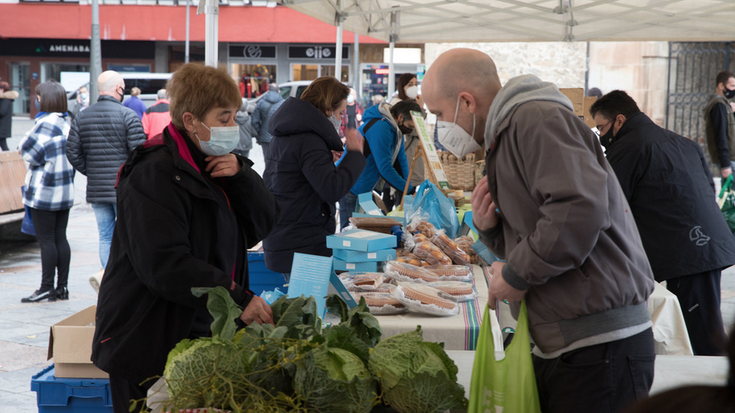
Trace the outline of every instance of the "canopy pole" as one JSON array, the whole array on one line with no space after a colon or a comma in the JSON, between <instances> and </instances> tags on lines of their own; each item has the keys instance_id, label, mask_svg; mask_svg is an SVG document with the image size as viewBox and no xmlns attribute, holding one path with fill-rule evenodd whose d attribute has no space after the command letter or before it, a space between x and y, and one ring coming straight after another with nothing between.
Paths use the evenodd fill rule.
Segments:
<instances>
[{"instance_id":1,"label":"canopy pole","mask_svg":"<svg viewBox=\"0 0 735 413\"><path fill-rule=\"evenodd\" d=\"M342 15L342 1L338 0L337 3L338 10L335 14L335 18L337 22L337 36L335 58L335 70L334 75L337 80L341 81L342 52L343 36L343 24L344 18Z\"/></svg>"},{"instance_id":2,"label":"canopy pole","mask_svg":"<svg viewBox=\"0 0 735 413\"><path fill-rule=\"evenodd\" d=\"M389 67L389 82L388 95L385 100L389 103L392 99L393 95L395 91L395 81L394 58L394 53L395 43L398 39L397 29L399 25L400 12L398 11L391 12L390 34Z\"/></svg>"},{"instance_id":3,"label":"canopy pole","mask_svg":"<svg viewBox=\"0 0 735 413\"><path fill-rule=\"evenodd\" d=\"M185 63L189 63L190 55L190 0L186 0L186 23L185 46Z\"/></svg>"},{"instance_id":4,"label":"canopy pole","mask_svg":"<svg viewBox=\"0 0 735 413\"><path fill-rule=\"evenodd\" d=\"M359 37L358 33L354 33L354 43L352 56L353 66L353 78L352 83L355 90L357 94L357 99L360 100L362 96L361 93L361 87L362 89L361 81L362 77L360 71Z\"/></svg>"},{"instance_id":5,"label":"canopy pole","mask_svg":"<svg viewBox=\"0 0 735 413\"><path fill-rule=\"evenodd\" d=\"M206 0L200 2L198 14L201 14L202 4L205 4L204 8L205 18L205 65L213 67L218 67L218 20L219 4L218 0Z\"/></svg>"},{"instance_id":6,"label":"canopy pole","mask_svg":"<svg viewBox=\"0 0 735 413\"><path fill-rule=\"evenodd\" d=\"M90 53L90 80L89 84L90 100L90 105L91 105L97 102L99 94L97 80L102 71L101 58L101 47L99 23L99 4L98 0L92 0L92 21L91 30Z\"/></svg>"}]
</instances>

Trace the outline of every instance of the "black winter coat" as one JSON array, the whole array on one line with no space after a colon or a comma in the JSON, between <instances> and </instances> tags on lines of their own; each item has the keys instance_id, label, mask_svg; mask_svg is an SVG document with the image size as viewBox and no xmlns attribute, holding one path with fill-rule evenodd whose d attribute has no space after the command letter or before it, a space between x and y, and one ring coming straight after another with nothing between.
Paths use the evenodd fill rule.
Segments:
<instances>
[{"instance_id":1,"label":"black winter coat","mask_svg":"<svg viewBox=\"0 0 735 413\"><path fill-rule=\"evenodd\" d=\"M713 180L699 145L688 139L656 125L642 112L627 120L606 150L606 155L617 176L635 219L642 241L656 280L660 281L727 267L735 263L735 238L729 229L717 204Z\"/></svg>"},{"instance_id":2,"label":"black winter coat","mask_svg":"<svg viewBox=\"0 0 735 413\"><path fill-rule=\"evenodd\" d=\"M210 324L201 321L206 317L206 297L196 298L191 293L191 287L226 287L237 304L245 308L253 297L249 291L246 247L253 246L268 234L278 217L278 210L275 201L247 159L239 157L242 170L234 176L216 180L218 186L214 185L180 155L179 147L169 131L170 126L163 134L145 143L134 152L121 170L118 185L118 216L111 247L110 260L103 279L98 300L96 329L92 357L94 364L112 375L136 382L163 373L168 352L182 339L208 334ZM204 157L195 146L189 152L195 159Z\"/></svg>"},{"instance_id":3,"label":"black winter coat","mask_svg":"<svg viewBox=\"0 0 735 413\"><path fill-rule=\"evenodd\" d=\"M13 100L18 97L18 93L14 91L5 91L0 97L0 138L8 138L12 136L12 128Z\"/></svg>"},{"instance_id":4,"label":"black winter coat","mask_svg":"<svg viewBox=\"0 0 735 413\"><path fill-rule=\"evenodd\" d=\"M80 112L73 120L67 143L67 158L74 168L87 177L87 202L94 203L116 203L115 184L117 172L132 151L147 140L140 119L134 111L125 107L114 97L102 95L97 103Z\"/></svg>"},{"instance_id":5,"label":"black winter coat","mask_svg":"<svg viewBox=\"0 0 735 413\"><path fill-rule=\"evenodd\" d=\"M331 256L331 249L326 248L326 236L336 233L335 205L355 184L365 165L365 159L361 153L348 151L339 166L335 166L331 150L343 151L342 143L333 125L321 112L308 102L293 98L288 98L270 120L270 132L274 137L269 147L264 174L264 181L277 200L281 210L281 217L271 233L264 241L265 261L270 270L282 273L290 272L294 252L325 256Z\"/></svg>"}]
</instances>

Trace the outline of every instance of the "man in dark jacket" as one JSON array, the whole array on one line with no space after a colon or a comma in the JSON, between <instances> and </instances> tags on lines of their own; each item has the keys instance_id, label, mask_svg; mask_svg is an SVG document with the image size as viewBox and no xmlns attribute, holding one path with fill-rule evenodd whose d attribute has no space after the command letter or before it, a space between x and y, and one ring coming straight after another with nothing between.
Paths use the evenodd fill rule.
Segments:
<instances>
[{"instance_id":1,"label":"man in dark jacket","mask_svg":"<svg viewBox=\"0 0 735 413\"><path fill-rule=\"evenodd\" d=\"M273 137L269 130L269 122L272 116L284 102L283 97L279 94L277 85L273 83L269 85L269 90L257 103L252 115L251 121L253 128L257 133L256 140L261 147L263 152L263 156L266 163L268 159L268 149Z\"/></svg>"},{"instance_id":2,"label":"man in dark jacket","mask_svg":"<svg viewBox=\"0 0 735 413\"><path fill-rule=\"evenodd\" d=\"M7 141L12 135L12 127L13 101L18 98L19 95L17 91L11 91L8 83L4 81L0 81L0 149L4 151L8 151Z\"/></svg>"},{"instance_id":3,"label":"man in dark jacket","mask_svg":"<svg viewBox=\"0 0 735 413\"><path fill-rule=\"evenodd\" d=\"M606 156L616 174L633 213L642 241L656 280L667 282L667 288L677 296L681 304L690 339L695 355L719 355L723 354L726 337L720 308L720 286L721 270L735 263L735 241L716 203L714 183L701 150L695 142L655 125L638 107L633 99L623 91L616 90L605 95L591 106L590 111L600 132L602 144L606 146Z\"/></svg>"},{"instance_id":4,"label":"man in dark jacket","mask_svg":"<svg viewBox=\"0 0 735 413\"><path fill-rule=\"evenodd\" d=\"M77 115L72 123L67 145L67 158L74 168L88 178L86 194L87 200L94 210L99 232L99 252L102 268L106 268L117 212L115 185L117 172L132 151L146 140L140 119L132 110L122 105L124 93L124 79L115 71L105 71L98 78L99 101Z\"/></svg>"},{"instance_id":5,"label":"man in dark jacket","mask_svg":"<svg viewBox=\"0 0 735 413\"><path fill-rule=\"evenodd\" d=\"M708 151L710 155L712 163L719 165L722 178L726 179L732 172L732 161L735 161L735 119L733 115L735 104L729 101L735 97L735 73L728 71L723 71L717 74L715 92L710 97L704 110L706 138Z\"/></svg>"}]
</instances>

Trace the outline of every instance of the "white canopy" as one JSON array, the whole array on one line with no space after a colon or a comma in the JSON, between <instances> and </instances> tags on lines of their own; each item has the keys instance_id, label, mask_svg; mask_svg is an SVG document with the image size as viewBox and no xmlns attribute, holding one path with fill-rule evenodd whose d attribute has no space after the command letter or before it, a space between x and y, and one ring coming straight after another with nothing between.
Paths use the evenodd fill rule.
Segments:
<instances>
[{"instance_id":1,"label":"white canopy","mask_svg":"<svg viewBox=\"0 0 735 413\"><path fill-rule=\"evenodd\" d=\"M330 24L337 25L341 15L344 29L387 41L390 41L392 12L399 12L393 15L394 40L406 43L447 42L557 41L735 41L735 0L280 0L281 4Z\"/></svg>"}]
</instances>

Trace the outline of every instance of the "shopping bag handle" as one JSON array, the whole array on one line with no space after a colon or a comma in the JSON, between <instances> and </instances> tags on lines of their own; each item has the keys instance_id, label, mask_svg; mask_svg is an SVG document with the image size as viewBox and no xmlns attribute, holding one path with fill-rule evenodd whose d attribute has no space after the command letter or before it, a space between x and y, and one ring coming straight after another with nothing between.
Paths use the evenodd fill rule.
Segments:
<instances>
[{"instance_id":1,"label":"shopping bag handle","mask_svg":"<svg viewBox=\"0 0 735 413\"><path fill-rule=\"evenodd\" d=\"M725 193L730 190L732 189L733 181L733 175L731 174L725 181L722 185L721 189L719 193L718 198L722 199Z\"/></svg>"}]
</instances>

